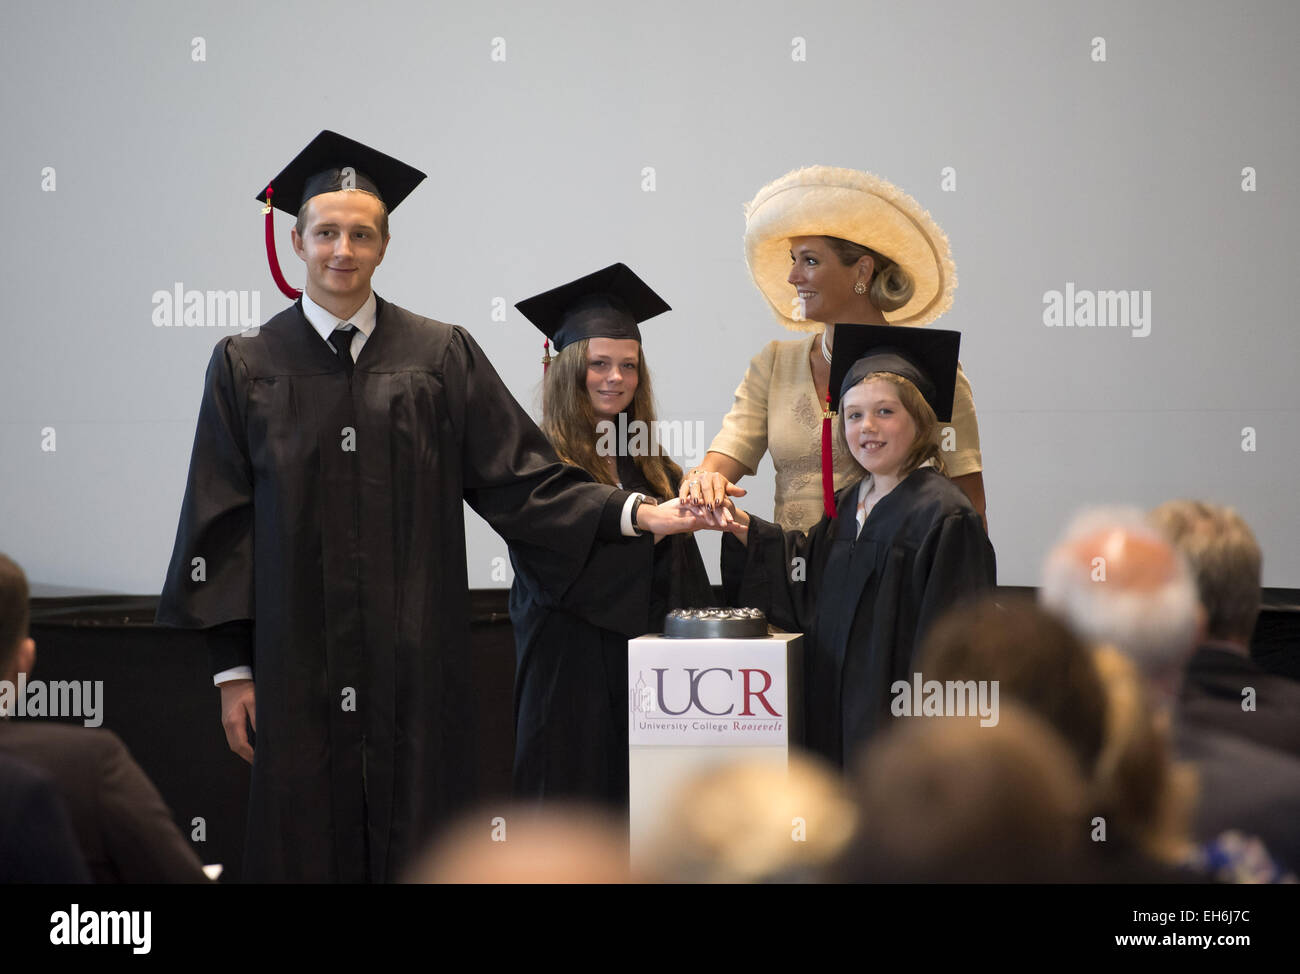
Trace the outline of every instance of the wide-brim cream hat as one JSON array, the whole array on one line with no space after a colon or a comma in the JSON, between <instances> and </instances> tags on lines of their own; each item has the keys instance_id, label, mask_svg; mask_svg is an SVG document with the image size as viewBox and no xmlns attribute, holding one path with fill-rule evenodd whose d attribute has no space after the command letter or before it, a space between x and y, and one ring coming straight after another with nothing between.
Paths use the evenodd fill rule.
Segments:
<instances>
[{"instance_id":1,"label":"wide-brim cream hat","mask_svg":"<svg viewBox=\"0 0 1300 974\"><path fill-rule=\"evenodd\" d=\"M957 279L946 235L929 214L912 197L874 174L845 168L814 166L795 170L761 188L746 206L745 250L751 276L782 324L795 331L823 331L823 323L795 319L794 288L787 280L790 271L789 238L800 236L831 235L865 246L898 263L911 277L915 288L910 300L898 310L883 313L889 324L921 326L934 321L951 306Z\"/></svg>"}]
</instances>

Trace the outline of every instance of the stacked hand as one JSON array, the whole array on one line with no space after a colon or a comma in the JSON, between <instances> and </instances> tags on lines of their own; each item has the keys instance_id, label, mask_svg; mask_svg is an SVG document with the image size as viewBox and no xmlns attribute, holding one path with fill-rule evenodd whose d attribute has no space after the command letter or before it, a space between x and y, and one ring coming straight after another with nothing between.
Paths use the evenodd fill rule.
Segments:
<instances>
[{"instance_id":1,"label":"stacked hand","mask_svg":"<svg viewBox=\"0 0 1300 974\"><path fill-rule=\"evenodd\" d=\"M685 505L697 508L719 509L729 496L745 496L746 490L732 483L721 473L700 468L696 468L684 476L679 494L679 500Z\"/></svg>"},{"instance_id":2,"label":"stacked hand","mask_svg":"<svg viewBox=\"0 0 1300 974\"><path fill-rule=\"evenodd\" d=\"M668 535L693 532L711 526L707 517L703 513L682 505L675 497L672 501L657 503L647 500L640 505L636 515L636 525L640 530L652 533L658 537Z\"/></svg>"},{"instance_id":3,"label":"stacked hand","mask_svg":"<svg viewBox=\"0 0 1300 974\"><path fill-rule=\"evenodd\" d=\"M746 495L746 490L730 482L722 473L698 468L684 476L678 501L688 510L695 512L703 519L706 527L743 536L748 526L749 516L737 507L731 497Z\"/></svg>"}]
</instances>

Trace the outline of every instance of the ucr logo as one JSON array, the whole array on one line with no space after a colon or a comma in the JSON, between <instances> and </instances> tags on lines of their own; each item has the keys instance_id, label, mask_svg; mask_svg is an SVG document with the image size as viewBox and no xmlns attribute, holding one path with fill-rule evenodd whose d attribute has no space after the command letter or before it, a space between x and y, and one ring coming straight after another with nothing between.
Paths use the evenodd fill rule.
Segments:
<instances>
[{"instance_id":1,"label":"ucr logo","mask_svg":"<svg viewBox=\"0 0 1300 974\"><path fill-rule=\"evenodd\" d=\"M670 668L652 668L657 677L655 686L657 699L661 711L670 716L680 716L692 710L711 716L723 716L732 714L735 708L735 675L730 668L712 667L703 669L693 668L682 668L688 687L688 704L678 711L669 708L665 691L665 675ZM754 699L758 700L767 713L774 717L782 716L771 705L765 695L772 685L771 675L767 670L743 668L736 671L741 675L742 709L738 716L755 716L752 708ZM703 678L710 673L724 674L728 681L726 689L721 689L720 677L712 679L708 694L711 703L718 704L729 701L725 710L712 710L705 706L701 698L701 689ZM762 676L762 687L754 689L752 683L755 674Z\"/></svg>"}]
</instances>

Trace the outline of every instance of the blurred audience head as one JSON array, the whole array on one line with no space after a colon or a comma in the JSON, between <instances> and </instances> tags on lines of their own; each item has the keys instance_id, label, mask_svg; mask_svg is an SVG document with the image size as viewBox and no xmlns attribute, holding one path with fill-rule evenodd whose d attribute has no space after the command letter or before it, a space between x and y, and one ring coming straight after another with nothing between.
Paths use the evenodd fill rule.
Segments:
<instances>
[{"instance_id":1,"label":"blurred audience head","mask_svg":"<svg viewBox=\"0 0 1300 974\"><path fill-rule=\"evenodd\" d=\"M22 568L4 554L0 554L0 679L9 679L16 671L29 672L34 660L35 642L28 636L30 607L28 582Z\"/></svg>"},{"instance_id":2,"label":"blurred audience head","mask_svg":"<svg viewBox=\"0 0 1300 974\"><path fill-rule=\"evenodd\" d=\"M485 808L462 819L440 836L409 870L405 881L419 883L477 884L612 884L632 882L625 823L601 810L581 805L559 803L542 808L518 805Z\"/></svg>"},{"instance_id":3,"label":"blurred audience head","mask_svg":"<svg viewBox=\"0 0 1300 974\"><path fill-rule=\"evenodd\" d=\"M1194 581L1182 558L1140 512L1134 509L1094 509L1079 514L1047 557L1040 597L1043 604L1060 615L1078 636L1093 646L1114 645L1133 659L1150 685L1157 705L1168 706L1176 692L1180 670L1194 649L1200 625L1201 611Z\"/></svg>"},{"instance_id":4,"label":"blurred audience head","mask_svg":"<svg viewBox=\"0 0 1300 974\"><path fill-rule=\"evenodd\" d=\"M791 754L787 763L750 761L717 767L690 780L669 803L666 812L650 842L643 869L662 881L715 883L816 882L851 840L857 821L856 808L839 775L807 755Z\"/></svg>"},{"instance_id":5,"label":"blurred audience head","mask_svg":"<svg viewBox=\"0 0 1300 974\"><path fill-rule=\"evenodd\" d=\"M848 881L889 882L1048 882L1070 880L1086 841L1086 793L1073 753L1047 723L1016 702L1005 702L996 726L982 726L976 717L924 717L895 721L868 749L855 782L862 810L862 823L851 853L843 859L836 878Z\"/></svg>"},{"instance_id":6,"label":"blurred audience head","mask_svg":"<svg viewBox=\"0 0 1300 974\"><path fill-rule=\"evenodd\" d=\"M1152 512L1150 520L1183 556L1194 575L1201 605L1205 612L1205 634L1211 640L1230 643L1244 649L1248 647L1260 611L1262 563L1261 550L1251 529L1234 509L1191 500L1178 500L1165 503Z\"/></svg>"},{"instance_id":7,"label":"blurred audience head","mask_svg":"<svg viewBox=\"0 0 1300 974\"><path fill-rule=\"evenodd\" d=\"M1085 778L1092 774L1104 744L1107 699L1090 652L1060 619L1023 597L986 597L978 602L949 611L929 632L920 654L918 669L928 681L997 681L1001 700L1013 698L1047 722L1071 749Z\"/></svg>"}]
</instances>

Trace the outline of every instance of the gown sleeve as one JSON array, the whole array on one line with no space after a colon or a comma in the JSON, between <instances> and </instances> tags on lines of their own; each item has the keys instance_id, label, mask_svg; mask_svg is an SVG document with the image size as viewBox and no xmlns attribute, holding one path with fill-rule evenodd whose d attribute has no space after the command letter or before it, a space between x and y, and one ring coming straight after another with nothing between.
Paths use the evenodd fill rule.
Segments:
<instances>
[{"instance_id":1,"label":"gown sleeve","mask_svg":"<svg viewBox=\"0 0 1300 974\"><path fill-rule=\"evenodd\" d=\"M212 646L212 666L217 670L252 664L253 576L253 532L252 477L244 419L244 365L231 339L225 339L215 347L209 362L174 548L155 619L159 624L184 628L216 628Z\"/></svg>"},{"instance_id":2,"label":"gown sleeve","mask_svg":"<svg viewBox=\"0 0 1300 974\"><path fill-rule=\"evenodd\" d=\"M722 572L724 592L731 606L760 608L772 624L791 632L808 632L816 613L817 597L835 523L825 516L809 532L787 531L751 514L746 545L728 533L722 540Z\"/></svg>"},{"instance_id":3,"label":"gown sleeve","mask_svg":"<svg viewBox=\"0 0 1300 974\"><path fill-rule=\"evenodd\" d=\"M914 563L914 582L921 595L914 646L919 647L926 633L937 618L950 608L965 600L976 597L994 588L996 581L995 554L978 514L972 511L948 514L938 521L925 538Z\"/></svg>"},{"instance_id":4,"label":"gown sleeve","mask_svg":"<svg viewBox=\"0 0 1300 974\"><path fill-rule=\"evenodd\" d=\"M628 606L649 606L653 538L622 538L618 523L627 492L594 482L583 470L560 462L545 437L512 396L474 340L462 328L454 328L443 372L448 391L447 406L462 443L464 500L511 545L517 572L524 572L538 599L549 605L561 607L598 626L622 633L643 623L628 620Z\"/></svg>"}]
</instances>

